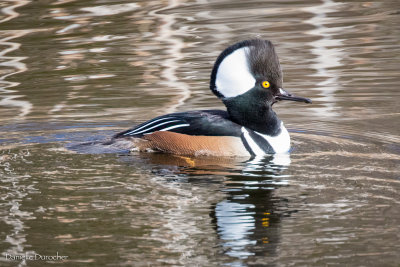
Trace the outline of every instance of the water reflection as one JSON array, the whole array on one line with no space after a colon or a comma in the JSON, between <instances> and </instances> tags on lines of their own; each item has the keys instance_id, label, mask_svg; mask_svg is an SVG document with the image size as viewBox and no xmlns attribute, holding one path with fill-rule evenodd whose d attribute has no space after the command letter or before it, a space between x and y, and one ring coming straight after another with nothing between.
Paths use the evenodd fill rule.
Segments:
<instances>
[{"instance_id":1,"label":"water reflection","mask_svg":"<svg viewBox=\"0 0 400 267\"><path fill-rule=\"evenodd\" d=\"M316 84L316 89L320 91L321 96L320 100L323 100L323 107L314 108L315 112L318 116L331 117L339 116L340 115L337 110L335 92L340 89L340 83L339 79L340 75L336 68L342 66L341 60L346 56L341 48L343 40L338 38L335 38L334 35L342 32L348 27L332 27L332 25L327 26L328 23L332 24L335 18L329 18L328 14L339 11L339 7L343 5L340 3L336 3L330 0L323 0L322 4L304 8L302 10L310 13L314 16L304 22L311 25L315 28L305 33L319 38L318 39L307 44L311 46L311 53L316 56L314 63L309 66L317 72L312 76L324 78L324 79Z\"/></svg>"},{"instance_id":2,"label":"water reflection","mask_svg":"<svg viewBox=\"0 0 400 267\"><path fill-rule=\"evenodd\" d=\"M19 160L25 163L30 162L25 158L29 158L30 154L28 150L13 154L4 154L4 152L0 153L0 168L1 186L0 219L1 225L9 227L3 242L9 246L1 252L1 257L5 257L6 254L15 255L21 255L25 253L33 254L34 252L27 243L27 228L28 230L27 221L36 219L34 212L28 211L23 207L24 201L30 200L32 194L39 193L34 184L27 181L32 177L28 174L21 176L17 174L17 170L13 166L12 162ZM26 261L22 260L18 266L26 266Z\"/></svg>"},{"instance_id":3,"label":"water reflection","mask_svg":"<svg viewBox=\"0 0 400 267\"><path fill-rule=\"evenodd\" d=\"M286 201L275 194L275 189L288 185L289 175L284 171L290 166L290 154L285 154L253 159L245 161L241 159L226 159L193 158L178 156L158 154L144 155L147 169L153 163L153 173L162 176L177 179L181 182L189 182L193 184L202 184L206 186L216 182L215 176L222 176L219 190L226 194L223 199L210 206L210 215L218 238L222 253L230 257L229 266L246 266L245 262L254 256L272 257L277 254L276 249L279 242L281 217L291 213L281 205ZM199 179L200 175L205 179ZM175 231L179 231L174 227Z\"/></svg>"},{"instance_id":4,"label":"water reflection","mask_svg":"<svg viewBox=\"0 0 400 267\"><path fill-rule=\"evenodd\" d=\"M6 16L0 20L0 23L2 23L13 19L19 16L20 14L14 10L29 3L31 1L21 0L15 0L13 1L7 1L11 4L2 8L1 9L1 13L2 13Z\"/></svg>"},{"instance_id":5,"label":"water reflection","mask_svg":"<svg viewBox=\"0 0 400 267\"><path fill-rule=\"evenodd\" d=\"M179 32L173 28L177 21L177 14L168 14L162 13L166 10L178 7L182 1L176 0L168 0L166 6L161 9L149 13L162 21L155 37L156 42L166 43L166 50L168 54L168 58L164 60L161 64L163 68L161 75L165 81L161 83L166 87L176 91L176 95L172 96L172 101L166 107L165 112L168 113L175 112L178 107L184 104L186 100L190 97L191 93L189 85L182 81L180 79L177 75L177 70L180 65L177 61L183 60L185 56L181 50L187 46L182 38L179 37Z\"/></svg>"},{"instance_id":6,"label":"water reflection","mask_svg":"<svg viewBox=\"0 0 400 267\"><path fill-rule=\"evenodd\" d=\"M0 33L2 37L0 40L0 66L8 69L1 72L0 81L0 106L11 107L19 109L18 115L12 117L23 118L31 112L32 105L29 101L19 99L24 96L18 91L9 89L19 85L21 83L8 81L6 79L13 75L27 71L27 66L21 61L27 58L26 57L8 56L8 54L19 49L21 44L17 42L13 42L12 40L24 36L31 31L25 30L2 30ZM19 16L19 13L14 10L17 8L23 6L29 3L29 1L12 1L9 5L2 8L0 12L6 16L0 20L0 23L4 23Z\"/></svg>"},{"instance_id":7,"label":"water reflection","mask_svg":"<svg viewBox=\"0 0 400 267\"><path fill-rule=\"evenodd\" d=\"M288 184L288 177L284 172L290 163L289 155L287 155L286 161L273 156L267 158L252 160L245 163L245 167L240 175L228 175L224 191L227 193L227 198L215 205L215 209L211 214L217 227L217 230L226 254L239 260L233 262L232 266L245 266L244 262L240 261L256 255L261 255L265 257L271 257L276 255L276 248L279 241L279 235L281 211L279 209L280 198L274 194L276 188L283 186ZM280 161L283 165L275 164Z\"/></svg>"}]
</instances>

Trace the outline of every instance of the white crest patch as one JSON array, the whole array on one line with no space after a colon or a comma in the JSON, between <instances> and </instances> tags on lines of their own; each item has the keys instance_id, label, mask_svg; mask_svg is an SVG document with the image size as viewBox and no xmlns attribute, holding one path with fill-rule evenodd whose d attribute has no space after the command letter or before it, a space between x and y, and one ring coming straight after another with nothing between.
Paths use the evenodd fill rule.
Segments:
<instances>
[{"instance_id":1,"label":"white crest patch","mask_svg":"<svg viewBox=\"0 0 400 267\"><path fill-rule=\"evenodd\" d=\"M234 97L242 94L254 87L256 81L249 69L247 58L248 48L244 47L234 51L230 55L226 56L220 64L216 76L216 90L220 92L224 97Z\"/></svg>"}]
</instances>

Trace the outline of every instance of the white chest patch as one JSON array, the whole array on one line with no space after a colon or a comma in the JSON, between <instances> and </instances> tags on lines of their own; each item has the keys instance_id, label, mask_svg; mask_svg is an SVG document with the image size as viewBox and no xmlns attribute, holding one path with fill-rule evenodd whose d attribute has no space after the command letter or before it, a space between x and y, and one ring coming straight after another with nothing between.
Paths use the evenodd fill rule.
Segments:
<instances>
[{"instance_id":1,"label":"white chest patch","mask_svg":"<svg viewBox=\"0 0 400 267\"><path fill-rule=\"evenodd\" d=\"M226 56L220 64L216 76L216 89L225 97L234 97L242 94L254 87L256 81L250 71L249 68L246 54L247 54L248 47L244 47L234 51L230 55Z\"/></svg>"},{"instance_id":2,"label":"white chest patch","mask_svg":"<svg viewBox=\"0 0 400 267\"><path fill-rule=\"evenodd\" d=\"M287 153L290 149L290 136L287 130L281 121L281 131L279 135L275 136L271 136L254 132L257 136L263 138L260 140L266 141L271 146L275 153ZM253 138L245 127L242 127L241 129L243 136L252 152L257 156L261 156L267 154L264 150L259 138Z\"/></svg>"}]
</instances>

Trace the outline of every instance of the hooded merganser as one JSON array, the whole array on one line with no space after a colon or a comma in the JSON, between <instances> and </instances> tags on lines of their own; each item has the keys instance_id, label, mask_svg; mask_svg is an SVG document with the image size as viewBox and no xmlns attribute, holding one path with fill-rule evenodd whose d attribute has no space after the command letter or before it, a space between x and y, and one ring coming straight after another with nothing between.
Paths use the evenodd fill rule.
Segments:
<instances>
[{"instance_id":1,"label":"hooded merganser","mask_svg":"<svg viewBox=\"0 0 400 267\"><path fill-rule=\"evenodd\" d=\"M215 63L211 74L210 89L225 105L228 111L218 110L206 110L175 113L160 116L117 134L112 138L114 140L123 138L130 141L135 149L141 151L158 151L175 154L196 156L200 155L221 156L257 156L275 153L287 153L290 148L290 135L283 124L272 109L272 105L281 100L287 100L311 103L309 99L295 96L282 89L282 73L278 57L272 44L269 40L254 39L239 42L225 49L218 57Z\"/></svg>"}]
</instances>

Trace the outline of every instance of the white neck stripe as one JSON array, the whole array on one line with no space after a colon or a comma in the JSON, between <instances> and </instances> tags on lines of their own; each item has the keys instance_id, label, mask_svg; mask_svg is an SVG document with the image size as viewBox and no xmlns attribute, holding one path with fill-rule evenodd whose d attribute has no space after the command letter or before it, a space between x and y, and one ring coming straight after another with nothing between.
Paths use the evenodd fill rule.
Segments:
<instances>
[{"instance_id":1,"label":"white neck stripe","mask_svg":"<svg viewBox=\"0 0 400 267\"><path fill-rule=\"evenodd\" d=\"M244 135L244 137L249 146L253 153L257 156L265 155L265 153L257 144L250 136L249 133L245 127L242 127L241 130Z\"/></svg>"},{"instance_id":2,"label":"white neck stripe","mask_svg":"<svg viewBox=\"0 0 400 267\"><path fill-rule=\"evenodd\" d=\"M282 121L281 124L281 128L280 126L281 132L276 136L271 136L264 134L263 134L256 132L255 133L259 135L268 141L268 142L276 153L285 153L289 152L290 148L290 136L288 132L283 123Z\"/></svg>"},{"instance_id":3,"label":"white neck stripe","mask_svg":"<svg viewBox=\"0 0 400 267\"><path fill-rule=\"evenodd\" d=\"M275 136L271 136L264 134L259 133L254 131L254 133L258 135L264 139L271 146L275 153L285 153L289 152L290 148L290 136L288 132L283 123L282 121L281 123L281 131L279 135ZM245 139L253 153L257 156L265 155L266 153L264 151L250 135L247 129L243 126L241 129Z\"/></svg>"}]
</instances>

